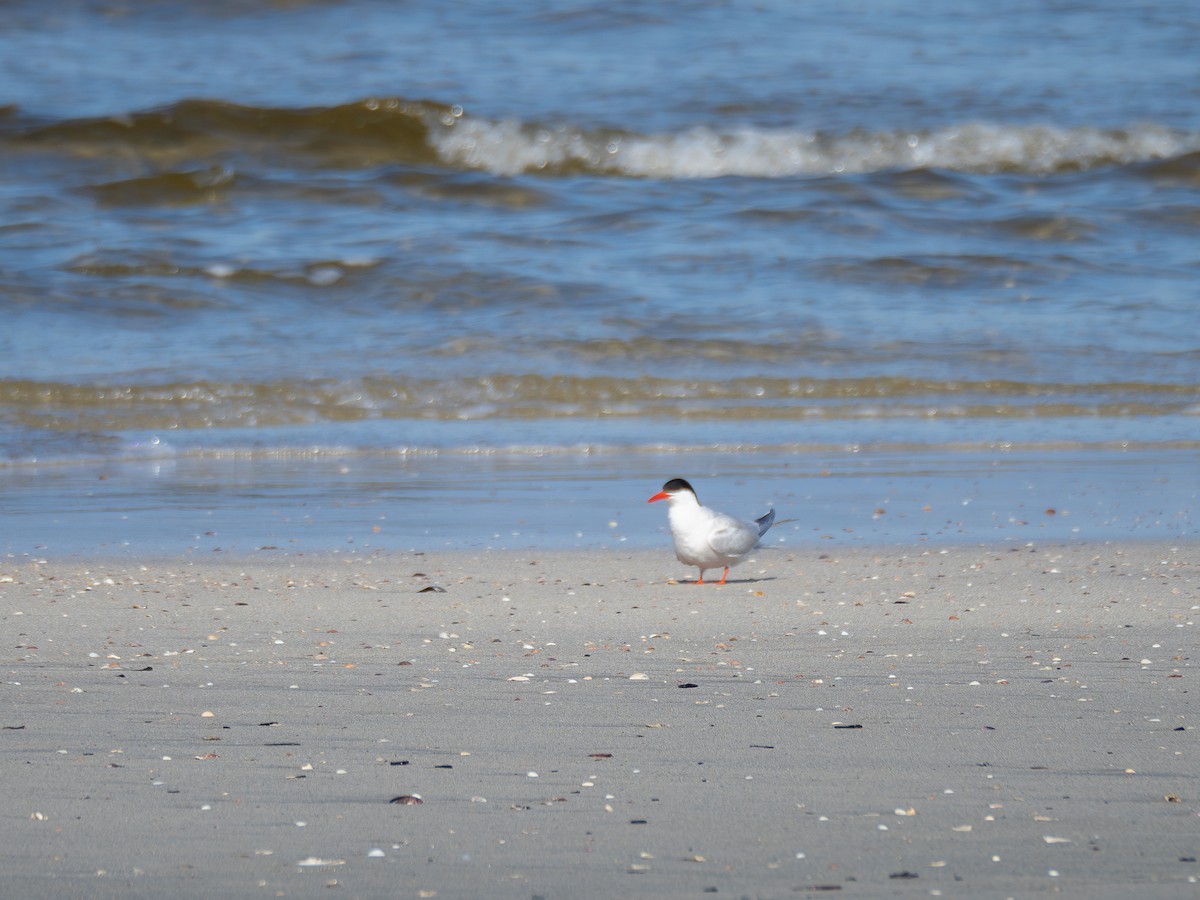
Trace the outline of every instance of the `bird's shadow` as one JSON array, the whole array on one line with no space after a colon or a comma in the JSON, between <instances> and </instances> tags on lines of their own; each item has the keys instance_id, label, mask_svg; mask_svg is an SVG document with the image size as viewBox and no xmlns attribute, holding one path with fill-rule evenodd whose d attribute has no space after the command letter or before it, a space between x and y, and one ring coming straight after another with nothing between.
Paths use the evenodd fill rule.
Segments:
<instances>
[{"instance_id":1,"label":"bird's shadow","mask_svg":"<svg viewBox=\"0 0 1200 900\"><path fill-rule=\"evenodd\" d=\"M778 580L777 576L769 576L761 578L727 579L723 584L727 585L753 584L769 582ZM678 579L677 583L683 585L706 586L711 585L722 586L715 580L707 580L700 582L695 579Z\"/></svg>"}]
</instances>

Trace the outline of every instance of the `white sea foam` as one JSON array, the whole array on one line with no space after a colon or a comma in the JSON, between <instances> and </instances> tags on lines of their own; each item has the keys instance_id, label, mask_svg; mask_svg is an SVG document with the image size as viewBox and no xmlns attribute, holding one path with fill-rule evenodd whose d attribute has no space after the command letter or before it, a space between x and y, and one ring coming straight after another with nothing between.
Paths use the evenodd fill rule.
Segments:
<instances>
[{"instance_id":1,"label":"white sea foam","mask_svg":"<svg viewBox=\"0 0 1200 900\"><path fill-rule=\"evenodd\" d=\"M834 136L811 131L747 128L721 131L702 126L677 133L644 135L533 126L516 121L464 118L432 129L431 142L445 161L502 175L570 169L629 176L673 179L853 174L926 168L973 172L1013 171L1034 174L1152 161L1200 150L1200 134L1147 124L1123 130L1045 125L1018 126L974 122L930 131L854 132Z\"/></svg>"}]
</instances>

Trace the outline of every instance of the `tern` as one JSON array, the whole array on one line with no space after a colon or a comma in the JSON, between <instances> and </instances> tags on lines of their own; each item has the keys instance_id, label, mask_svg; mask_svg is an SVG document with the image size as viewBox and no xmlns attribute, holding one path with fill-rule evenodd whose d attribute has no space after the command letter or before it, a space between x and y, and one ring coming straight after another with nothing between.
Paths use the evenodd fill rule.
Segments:
<instances>
[{"instance_id":1,"label":"tern","mask_svg":"<svg viewBox=\"0 0 1200 900\"><path fill-rule=\"evenodd\" d=\"M724 572L717 584L725 584L730 567L742 561L755 547L774 522L776 512L773 508L751 523L700 505L693 487L685 479L677 478L668 481L660 492L649 498L647 502L668 500L668 519L674 542L676 556L684 565L699 567L700 577L694 584L704 584L704 574L706 570L724 566Z\"/></svg>"}]
</instances>

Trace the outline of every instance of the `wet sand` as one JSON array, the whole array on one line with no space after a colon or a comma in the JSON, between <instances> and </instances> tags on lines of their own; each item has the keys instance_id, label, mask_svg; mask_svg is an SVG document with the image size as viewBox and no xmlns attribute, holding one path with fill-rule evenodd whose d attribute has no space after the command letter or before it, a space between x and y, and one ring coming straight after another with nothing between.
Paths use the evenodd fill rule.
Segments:
<instances>
[{"instance_id":1,"label":"wet sand","mask_svg":"<svg viewBox=\"0 0 1200 900\"><path fill-rule=\"evenodd\" d=\"M1195 623L1200 614L1196 543L1123 543L987 547L817 548L759 553L724 586L671 583L691 575L663 550L529 553L199 556L159 559L0 561L0 616L5 624L1 886L12 897L567 897L1004 896L1179 897L1200 885L1200 771Z\"/></svg>"}]
</instances>

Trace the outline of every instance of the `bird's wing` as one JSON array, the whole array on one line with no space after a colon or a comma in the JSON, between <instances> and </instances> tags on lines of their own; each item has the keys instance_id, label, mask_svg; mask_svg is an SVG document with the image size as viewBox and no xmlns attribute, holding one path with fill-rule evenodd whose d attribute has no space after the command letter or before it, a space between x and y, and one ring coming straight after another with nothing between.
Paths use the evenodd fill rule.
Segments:
<instances>
[{"instance_id":1,"label":"bird's wing","mask_svg":"<svg viewBox=\"0 0 1200 900\"><path fill-rule=\"evenodd\" d=\"M772 507L767 513L756 519L755 523L758 529L758 533L760 537L766 533L775 521L775 511Z\"/></svg>"},{"instance_id":2,"label":"bird's wing","mask_svg":"<svg viewBox=\"0 0 1200 900\"><path fill-rule=\"evenodd\" d=\"M714 520L713 527L709 537L709 545L715 552L725 556L737 557L749 552L757 543L759 535L757 527L729 516L721 515Z\"/></svg>"}]
</instances>

